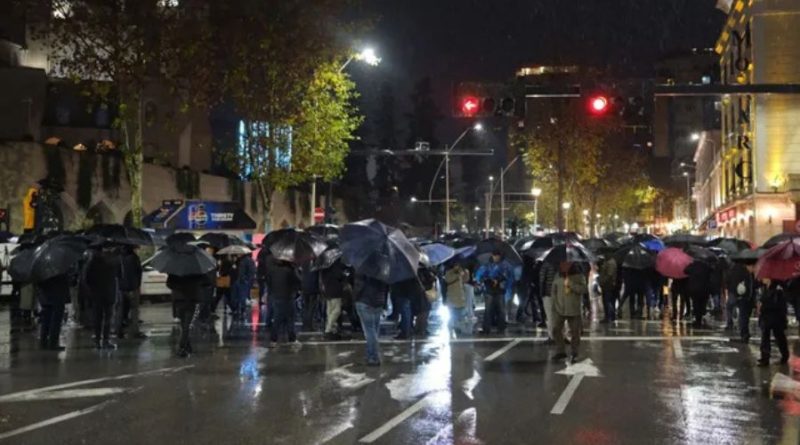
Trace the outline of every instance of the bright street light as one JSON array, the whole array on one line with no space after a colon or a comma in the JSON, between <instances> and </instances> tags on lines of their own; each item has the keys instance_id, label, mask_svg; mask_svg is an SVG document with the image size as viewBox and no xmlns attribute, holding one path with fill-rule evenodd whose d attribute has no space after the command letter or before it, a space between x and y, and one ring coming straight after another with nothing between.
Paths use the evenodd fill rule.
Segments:
<instances>
[{"instance_id":1,"label":"bright street light","mask_svg":"<svg viewBox=\"0 0 800 445\"><path fill-rule=\"evenodd\" d=\"M492 176L490 176L488 177L489 181L494 181L494 177Z\"/></svg>"},{"instance_id":2,"label":"bright street light","mask_svg":"<svg viewBox=\"0 0 800 445\"><path fill-rule=\"evenodd\" d=\"M411 202L413 203L417 202L417 198L413 196L410 199Z\"/></svg>"},{"instance_id":3,"label":"bright street light","mask_svg":"<svg viewBox=\"0 0 800 445\"><path fill-rule=\"evenodd\" d=\"M583 213L584 216L588 217L589 213L589 210L588 209L584 209L582 213Z\"/></svg>"},{"instance_id":4,"label":"bright street light","mask_svg":"<svg viewBox=\"0 0 800 445\"><path fill-rule=\"evenodd\" d=\"M691 134L691 140L697 142L695 141L699 141L701 137L700 133L696 132L695 132Z\"/></svg>"},{"instance_id":5,"label":"bright street light","mask_svg":"<svg viewBox=\"0 0 800 445\"><path fill-rule=\"evenodd\" d=\"M474 130L477 131L482 131L483 129L482 123L478 122L473 127Z\"/></svg>"},{"instance_id":6,"label":"bright street light","mask_svg":"<svg viewBox=\"0 0 800 445\"><path fill-rule=\"evenodd\" d=\"M562 208L565 210L569 210L571 207L571 203L569 202L565 202L562 204Z\"/></svg>"},{"instance_id":7,"label":"bright street light","mask_svg":"<svg viewBox=\"0 0 800 445\"><path fill-rule=\"evenodd\" d=\"M479 206L475 206L474 209L475 212L480 211L480 207Z\"/></svg>"},{"instance_id":8,"label":"bright street light","mask_svg":"<svg viewBox=\"0 0 800 445\"><path fill-rule=\"evenodd\" d=\"M619 215L617 214L615 214L614 217L615 220L618 220L619 219Z\"/></svg>"},{"instance_id":9,"label":"bright street light","mask_svg":"<svg viewBox=\"0 0 800 445\"><path fill-rule=\"evenodd\" d=\"M540 188L535 187L531 189L531 195L536 198L538 198L542 193L542 189Z\"/></svg>"},{"instance_id":10,"label":"bright street light","mask_svg":"<svg viewBox=\"0 0 800 445\"><path fill-rule=\"evenodd\" d=\"M381 58L377 57L375 50L372 48L368 47L365 48L359 53L355 56L356 60L362 61L369 65L373 66L377 66L381 62Z\"/></svg>"},{"instance_id":11,"label":"bright street light","mask_svg":"<svg viewBox=\"0 0 800 445\"><path fill-rule=\"evenodd\" d=\"M689 175L689 173L687 172L683 172L683 176L685 177L688 177Z\"/></svg>"}]
</instances>

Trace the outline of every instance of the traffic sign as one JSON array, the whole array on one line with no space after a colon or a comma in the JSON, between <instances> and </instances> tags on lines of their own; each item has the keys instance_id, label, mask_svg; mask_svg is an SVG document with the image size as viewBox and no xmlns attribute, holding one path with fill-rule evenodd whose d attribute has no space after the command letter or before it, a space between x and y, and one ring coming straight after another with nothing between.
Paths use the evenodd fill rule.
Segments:
<instances>
[{"instance_id":1,"label":"traffic sign","mask_svg":"<svg viewBox=\"0 0 800 445\"><path fill-rule=\"evenodd\" d=\"M323 208L321 207L316 207L314 210L314 219L316 223L320 223L324 220L325 216L325 212Z\"/></svg>"}]
</instances>

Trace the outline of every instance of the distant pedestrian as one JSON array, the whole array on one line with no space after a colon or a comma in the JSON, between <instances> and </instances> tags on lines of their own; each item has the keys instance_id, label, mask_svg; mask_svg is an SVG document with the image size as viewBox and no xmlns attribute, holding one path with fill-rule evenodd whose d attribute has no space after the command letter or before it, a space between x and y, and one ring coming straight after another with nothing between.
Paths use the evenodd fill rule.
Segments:
<instances>
[{"instance_id":1,"label":"distant pedestrian","mask_svg":"<svg viewBox=\"0 0 800 445\"><path fill-rule=\"evenodd\" d=\"M694 320L693 327L700 328L705 325L704 318L707 308L707 306L711 291L711 282L710 280L713 269L712 265L704 261L696 260L685 269L685 273L688 275L687 282L687 292L691 300L694 314Z\"/></svg>"},{"instance_id":2,"label":"distant pedestrian","mask_svg":"<svg viewBox=\"0 0 800 445\"><path fill-rule=\"evenodd\" d=\"M397 315L398 323L398 333L394 338L397 340L405 340L411 338L413 325L412 299L417 298L420 291L420 286L418 278L414 277L409 279L395 283L390 286L390 293L393 306L393 314Z\"/></svg>"},{"instance_id":3,"label":"distant pedestrian","mask_svg":"<svg viewBox=\"0 0 800 445\"><path fill-rule=\"evenodd\" d=\"M302 304L302 312L301 316L302 322L302 327L304 331L315 331L315 321L319 307L320 295L319 276L319 272L313 269L311 264L307 264L302 269L302 280L301 284Z\"/></svg>"},{"instance_id":4,"label":"distant pedestrian","mask_svg":"<svg viewBox=\"0 0 800 445\"><path fill-rule=\"evenodd\" d=\"M172 297L175 302L181 330L178 345L177 355L181 357L187 357L193 353L192 347L190 341L190 332L197 305L213 284L209 274L182 276L168 275L167 286L172 292Z\"/></svg>"},{"instance_id":5,"label":"distant pedestrian","mask_svg":"<svg viewBox=\"0 0 800 445\"><path fill-rule=\"evenodd\" d=\"M113 349L117 346L110 341L111 328L113 323L119 297L118 277L121 267L120 257L112 245L94 245L89 259L84 268L84 281L88 289L90 299L93 309L94 342L97 349Z\"/></svg>"},{"instance_id":6,"label":"distant pedestrian","mask_svg":"<svg viewBox=\"0 0 800 445\"><path fill-rule=\"evenodd\" d=\"M553 343L553 310L552 287L553 283L557 276L558 272L553 264L549 262L542 262L539 274L539 287L542 298L542 306L544 310L544 314L548 339L547 343Z\"/></svg>"},{"instance_id":7,"label":"distant pedestrian","mask_svg":"<svg viewBox=\"0 0 800 445\"><path fill-rule=\"evenodd\" d=\"M345 266L340 260L336 260L332 266L319 272L322 295L324 297L326 305L326 320L324 332L326 340L336 340L341 339L341 335L339 331L339 320L342 310L343 297L349 284L345 275Z\"/></svg>"},{"instance_id":8,"label":"distant pedestrian","mask_svg":"<svg viewBox=\"0 0 800 445\"><path fill-rule=\"evenodd\" d=\"M670 286L671 306L672 316L671 318L673 322L677 322L679 317L682 321L688 318L691 311L691 301L688 295L687 287L688 281L685 277L681 279L673 279Z\"/></svg>"},{"instance_id":9,"label":"distant pedestrian","mask_svg":"<svg viewBox=\"0 0 800 445\"><path fill-rule=\"evenodd\" d=\"M119 281L120 289L123 299L129 303L130 312L129 319L125 316L120 317L120 323L118 327L118 338L124 338L125 329L124 322L127 318L127 323L128 331L133 338L143 339L147 336L141 332L139 323L140 313L140 290L143 272L140 258L136 252L137 247L133 246L127 246L122 249L120 259L121 263Z\"/></svg>"},{"instance_id":10,"label":"distant pedestrian","mask_svg":"<svg viewBox=\"0 0 800 445\"><path fill-rule=\"evenodd\" d=\"M240 319L245 319L249 308L250 296L256 276L256 266L250 254L244 254L235 259L237 272L235 281L233 282L231 291L234 296L235 302L235 306L237 314Z\"/></svg>"},{"instance_id":11,"label":"distant pedestrian","mask_svg":"<svg viewBox=\"0 0 800 445\"><path fill-rule=\"evenodd\" d=\"M468 328L465 318L466 309L465 286L469 279L469 274L462 266L457 262L447 270L444 277L447 288L447 292L448 298L446 303L450 313L449 322L449 328L450 332L456 335L461 335L462 330L471 334L471 323Z\"/></svg>"},{"instance_id":12,"label":"distant pedestrian","mask_svg":"<svg viewBox=\"0 0 800 445\"><path fill-rule=\"evenodd\" d=\"M771 352L771 336L774 336L776 342L781 355L780 363L784 364L788 362L789 358L788 346L785 331L788 323L785 291L782 283L767 281L767 289L763 294L758 304L759 324L761 328L761 341L760 350L761 356L758 362L759 366L768 366Z\"/></svg>"},{"instance_id":13,"label":"distant pedestrian","mask_svg":"<svg viewBox=\"0 0 800 445\"><path fill-rule=\"evenodd\" d=\"M614 322L616 318L616 307L617 295L614 293L617 288L617 263L613 255L609 255L601 260L598 269L598 283L601 289L602 295L602 302L604 310L604 317L600 323L607 323Z\"/></svg>"},{"instance_id":14,"label":"distant pedestrian","mask_svg":"<svg viewBox=\"0 0 800 445\"><path fill-rule=\"evenodd\" d=\"M71 278L69 274L62 274L41 282L35 284L41 307L42 308L39 321L40 325L40 333L39 344L41 349L56 351L62 351L66 348L60 344L60 334L65 310L65 306L70 297L69 292L71 282Z\"/></svg>"},{"instance_id":15,"label":"distant pedestrian","mask_svg":"<svg viewBox=\"0 0 800 445\"><path fill-rule=\"evenodd\" d=\"M758 283L753 274L755 265L749 264L734 263L727 275L728 299L728 326L732 331L734 327L733 321L734 313L734 309L738 309L738 324L741 341L745 343L749 342L750 336L749 324L751 315L755 306Z\"/></svg>"},{"instance_id":16,"label":"distant pedestrian","mask_svg":"<svg viewBox=\"0 0 800 445\"><path fill-rule=\"evenodd\" d=\"M366 342L366 366L379 366L381 362L379 347L379 337L381 316L386 305L389 286L376 279L359 274L356 274L354 292L355 305L360 319Z\"/></svg>"},{"instance_id":17,"label":"distant pedestrian","mask_svg":"<svg viewBox=\"0 0 800 445\"><path fill-rule=\"evenodd\" d=\"M269 290L268 299L272 302L273 314L272 327L270 331L270 347L274 347L282 335L286 334L288 342L293 343L297 341L294 324L295 320L295 300L300 289L300 280L298 272L292 263L273 258L267 273L267 286Z\"/></svg>"},{"instance_id":18,"label":"distant pedestrian","mask_svg":"<svg viewBox=\"0 0 800 445\"><path fill-rule=\"evenodd\" d=\"M584 293L588 291L586 278L578 264L563 262L559 268L560 273L553 283L551 292L553 300L553 336L558 352L554 355L553 360L560 360L567 357L565 350L564 329L565 321L570 332L571 362L576 362L579 354L580 340L582 328L582 303Z\"/></svg>"},{"instance_id":19,"label":"distant pedestrian","mask_svg":"<svg viewBox=\"0 0 800 445\"><path fill-rule=\"evenodd\" d=\"M508 287L513 285L513 273L507 263L503 261L502 252L496 251L492 253L490 262L481 266L476 273L476 281L480 283L485 297L485 306L483 322L483 327L481 334L486 335L490 334L492 325L497 324L499 334L504 334L506 327L505 294Z\"/></svg>"},{"instance_id":20,"label":"distant pedestrian","mask_svg":"<svg viewBox=\"0 0 800 445\"><path fill-rule=\"evenodd\" d=\"M411 303L412 311L415 320L414 325L414 329L415 337L425 339L429 334L428 330L429 318L432 307L432 303L438 298L436 285L439 280L432 270L426 267L420 267L418 270L418 279L412 296Z\"/></svg>"}]
</instances>

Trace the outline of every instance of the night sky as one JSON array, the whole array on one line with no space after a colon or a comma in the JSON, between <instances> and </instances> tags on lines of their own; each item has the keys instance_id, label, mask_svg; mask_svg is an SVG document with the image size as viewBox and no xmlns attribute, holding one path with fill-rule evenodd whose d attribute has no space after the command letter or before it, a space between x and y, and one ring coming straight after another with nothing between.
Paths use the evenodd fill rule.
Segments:
<instances>
[{"instance_id":1,"label":"night sky","mask_svg":"<svg viewBox=\"0 0 800 445\"><path fill-rule=\"evenodd\" d=\"M516 69L523 65L557 63L590 65L608 68L621 75L650 75L653 71L653 63L671 52L714 45L726 16L716 8L716 0L363 0L363 13L380 17L365 41L378 50L383 60L379 68L354 66L350 70L363 96L363 109L369 127L382 81L391 83L398 100L398 128L405 130L406 124L402 114L408 111L407 97L414 82L425 76L431 76L437 101L444 116L449 114L452 83L467 80L504 80L512 77ZM455 136L464 124L446 118L439 127L440 140L447 140Z\"/></svg>"}]
</instances>

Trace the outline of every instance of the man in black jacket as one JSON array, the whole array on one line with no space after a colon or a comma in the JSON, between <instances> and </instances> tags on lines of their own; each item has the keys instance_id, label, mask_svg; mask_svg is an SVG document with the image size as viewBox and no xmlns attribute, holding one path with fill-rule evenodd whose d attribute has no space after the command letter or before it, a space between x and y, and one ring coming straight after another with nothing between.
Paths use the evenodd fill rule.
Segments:
<instances>
[{"instance_id":1,"label":"man in black jacket","mask_svg":"<svg viewBox=\"0 0 800 445\"><path fill-rule=\"evenodd\" d=\"M95 336L94 340L96 348L113 349L117 346L110 342L111 325L114 318L114 310L117 302L118 284L118 277L121 266L119 256L111 245L94 245L90 258L86 264L84 270L85 279L93 309L94 318L93 323Z\"/></svg>"},{"instance_id":2,"label":"man in black jacket","mask_svg":"<svg viewBox=\"0 0 800 445\"><path fill-rule=\"evenodd\" d=\"M273 258L268 267L266 279L266 284L269 291L268 298L272 305L273 311L273 325L270 331L270 346L274 346L281 334L285 331L289 342L296 342L296 336L294 327L295 317L295 299L300 287L300 282L297 271L291 263Z\"/></svg>"},{"instance_id":3,"label":"man in black jacket","mask_svg":"<svg viewBox=\"0 0 800 445\"><path fill-rule=\"evenodd\" d=\"M330 267L319 272L322 292L326 302L326 323L324 332L326 339L332 340L336 340L341 338L338 327L338 322L342 309L342 298L345 291L345 287L349 287L346 281L345 272L345 267L339 259Z\"/></svg>"},{"instance_id":4,"label":"man in black jacket","mask_svg":"<svg viewBox=\"0 0 800 445\"><path fill-rule=\"evenodd\" d=\"M771 350L770 338L771 334L774 336L781 355L781 364L787 363L789 358L789 354L785 330L788 324L787 315L787 303L782 283L774 282L768 283L768 287L761 297L758 308L759 318L759 322L761 329L761 343L760 347L761 357L758 362L759 366L768 366Z\"/></svg>"},{"instance_id":5,"label":"man in black jacket","mask_svg":"<svg viewBox=\"0 0 800 445\"><path fill-rule=\"evenodd\" d=\"M140 330L139 320L140 296L140 290L143 272L140 259L136 252L136 247L132 246L123 247L120 260L121 264L119 280L123 301L128 303L130 310L130 318L128 322L128 331L131 336L135 338L147 338ZM124 338L124 320L126 320L125 311L123 311L118 328L118 338Z\"/></svg>"},{"instance_id":6,"label":"man in black jacket","mask_svg":"<svg viewBox=\"0 0 800 445\"><path fill-rule=\"evenodd\" d=\"M728 298L730 307L738 308L739 312L738 317L739 331L741 341L745 343L749 342L750 336L749 326L750 318L755 304L756 298L757 283L753 275L754 265L735 262L728 273L727 278ZM730 310L728 316L728 324L731 329L733 328L733 310Z\"/></svg>"},{"instance_id":7,"label":"man in black jacket","mask_svg":"<svg viewBox=\"0 0 800 445\"><path fill-rule=\"evenodd\" d=\"M357 274L355 278L354 296L356 308L360 318L366 342L367 366L380 366L380 361L379 342L380 324L381 316L386 303L389 286L379 280L359 274Z\"/></svg>"},{"instance_id":8,"label":"man in black jacket","mask_svg":"<svg viewBox=\"0 0 800 445\"><path fill-rule=\"evenodd\" d=\"M187 357L193 352L190 342L190 329L197 305L213 285L209 274L183 276L169 275L167 281L167 286L172 292L172 298L175 303L178 317L180 321L181 332L179 340L177 355L181 357Z\"/></svg>"},{"instance_id":9,"label":"man in black jacket","mask_svg":"<svg viewBox=\"0 0 800 445\"><path fill-rule=\"evenodd\" d=\"M66 303L69 299L70 278L68 274L62 274L36 284L42 309L40 316L40 348L55 351L62 351L66 348L60 345L60 334Z\"/></svg>"}]
</instances>

